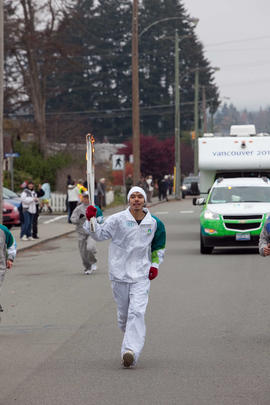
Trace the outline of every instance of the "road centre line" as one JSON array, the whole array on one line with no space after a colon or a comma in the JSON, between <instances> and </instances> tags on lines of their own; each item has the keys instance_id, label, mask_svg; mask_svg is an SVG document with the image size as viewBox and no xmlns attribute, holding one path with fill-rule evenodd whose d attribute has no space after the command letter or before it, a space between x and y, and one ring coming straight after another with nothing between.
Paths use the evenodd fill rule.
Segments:
<instances>
[{"instance_id":1,"label":"road centre line","mask_svg":"<svg viewBox=\"0 0 270 405\"><path fill-rule=\"evenodd\" d=\"M67 217L67 215L63 215L55 217L52 219L48 220L44 222L44 224L48 224L59 220Z\"/></svg>"},{"instance_id":2,"label":"road centre line","mask_svg":"<svg viewBox=\"0 0 270 405\"><path fill-rule=\"evenodd\" d=\"M159 215L168 214L168 211L157 211L159 212L155 212L153 213Z\"/></svg>"},{"instance_id":3,"label":"road centre line","mask_svg":"<svg viewBox=\"0 0 270 405\"><path fill-rule=\"evenodd\" d=\"M194 211L192 210L188 210L184 211L180 211L181 214L194 213Z\"/></svg>"}]
</instances>

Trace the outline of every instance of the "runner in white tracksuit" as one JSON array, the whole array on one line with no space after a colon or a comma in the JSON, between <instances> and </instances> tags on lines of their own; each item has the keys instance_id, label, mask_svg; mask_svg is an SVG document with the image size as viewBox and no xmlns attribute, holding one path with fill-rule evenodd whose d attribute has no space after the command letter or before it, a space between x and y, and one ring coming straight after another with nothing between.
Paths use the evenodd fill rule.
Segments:
<instances>
[{"instance_id":1,"label":"runner in white tracksuit","mask_svg":"<svg viewBox=\"0 0 270 405\"><path fill-rule=\"evenodd\" d=\"M144 344L145 338L145 324L144 317L148 301L148 296L150 285L150 280L157 276L159 264L163 261L166 237L165 227L159 219L151 215L145 207L146 197L144 190L139 187L132 187L128 194L129 208L111 216L100 226L96 221L95 232L91 232L89 220L85 222L84 227L96 241L111 239L109 250L109 275L111 282L114 296L118 309L118 324L124 335L121 351L124 366L128 367L136 364ZM88 220L94 216L93 207L89 206L86 213Z\"/></svg>"}]
</instances>

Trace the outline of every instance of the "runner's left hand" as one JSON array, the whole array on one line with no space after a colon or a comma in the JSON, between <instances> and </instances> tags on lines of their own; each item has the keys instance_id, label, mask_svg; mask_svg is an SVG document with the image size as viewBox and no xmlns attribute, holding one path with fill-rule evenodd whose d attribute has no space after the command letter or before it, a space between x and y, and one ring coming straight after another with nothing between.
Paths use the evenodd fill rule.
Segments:
<instances>
[{"instance_id":1,"label":"runner's left hand","mask_svg":"<svg viewBox=\"0 0 270 405\"><path fill-rule=\"evenodd\" d=\"M150 267L149 274L149 279L152 280L158 276L158 269L154 267Z\"/></svg>"}]
</instances>

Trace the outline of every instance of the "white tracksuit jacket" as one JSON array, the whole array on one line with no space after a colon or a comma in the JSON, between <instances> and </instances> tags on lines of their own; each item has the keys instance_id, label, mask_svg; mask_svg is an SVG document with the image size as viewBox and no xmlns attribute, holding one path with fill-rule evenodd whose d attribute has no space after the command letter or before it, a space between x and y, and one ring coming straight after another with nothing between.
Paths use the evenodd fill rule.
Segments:
<instances>
[{"instance_id":1,"label":"white tracksuit jacket","mask_svg":"<svg viewBox=\"0 0 270 405\"><path fill-rule=\"evenodd\" d=\"M96 228L95 232L91 232L90 227L90 221L85 221L84 228L96 241L102 241L107 239L111 239L111 243L109 249L109 276L111 281L125 282L132 283L148 279L149 271L151 266L158 268L163 259L165 250L166 234L164 224L157 218L151 215L149 211L145 208L146 215L139 225L130 212L129 208L111 216L101 225L96 222Z\"/></svg>"}]
</instances>

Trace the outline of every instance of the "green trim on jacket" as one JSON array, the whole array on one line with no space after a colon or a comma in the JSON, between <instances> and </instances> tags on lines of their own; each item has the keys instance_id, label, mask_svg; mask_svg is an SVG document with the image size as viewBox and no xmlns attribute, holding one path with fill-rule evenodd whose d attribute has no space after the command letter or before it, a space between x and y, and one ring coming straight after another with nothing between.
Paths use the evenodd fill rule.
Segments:
<instances>
[{"instance_id":1,"label":"green trim on jacket","mask_svg":"<svg viewBox=\"0 0 270 405\"><path fill-rule=\"evenodd\" d=\"M101 210L99 206L95 205L95 207L97 210L96 214L96 218L102 216L103 216L102 210Z\"/></svg>"},{"instance_id":2,"label":"green trim on jacket","mask_svg":"<svg viewBox=\"0 0 270 405\"><path fill-rule=\"evenodd\" d=\"M153 215L150 215L156 220L157 224L157 228L155 232L155 235L152 241L151 245L152 259L152 263L160 264L159 255L159 250L165 249L166 239L166 232L165 227L163 223L160 219Z\"/></svg>"},{"instance_id":3,"label":"green trim on jacket","mask_svg":"<svg viewBox=\"0 0 270 405\"><path fill-rule=\"evenodd\" d=\"M9 248L13 245L14 241L14 238L12 234L7 227L1 224L0 223L0 228L4 231L5 235L7 248Z\"/></svg>"}]
</instances>

